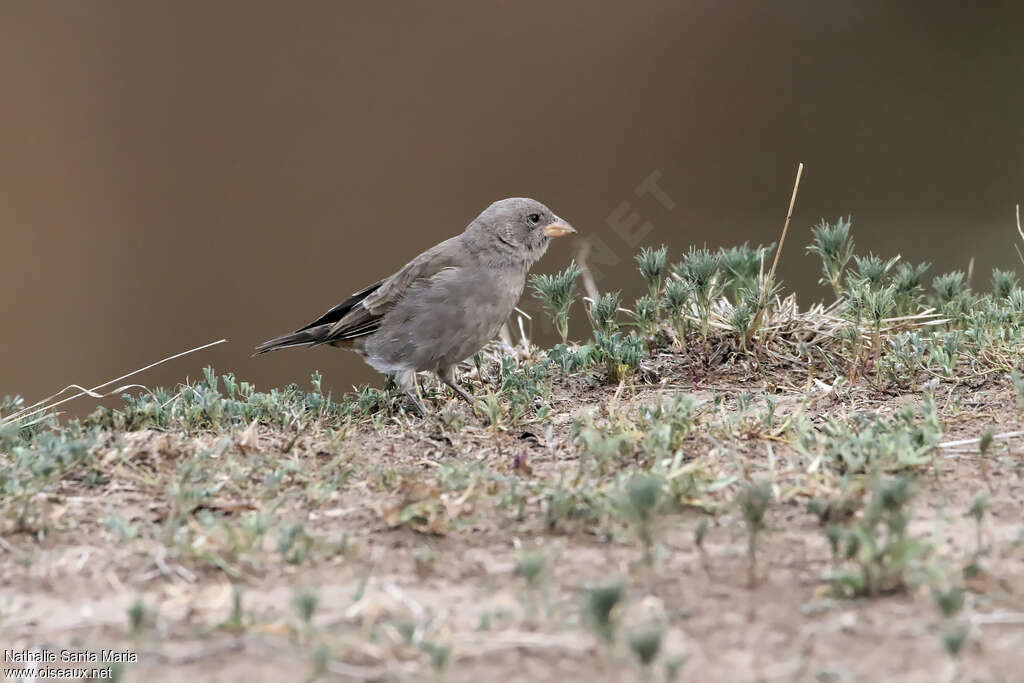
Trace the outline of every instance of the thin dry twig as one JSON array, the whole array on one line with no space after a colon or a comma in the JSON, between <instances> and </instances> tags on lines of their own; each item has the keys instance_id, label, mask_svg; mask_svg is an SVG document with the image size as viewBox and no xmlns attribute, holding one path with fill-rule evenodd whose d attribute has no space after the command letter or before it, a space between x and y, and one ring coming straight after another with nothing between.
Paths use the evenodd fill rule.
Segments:
<instances>
[{"instance_id":1,"label":"thin dry twig","mask_svg":"<svg viewBox=\"0 0 1024 683\"><path fill-rule=\"evenodd\" d=\"M981 442L981 437L945 442L938 445L939 448L954 448L964 446L977 444ZM993 435L992 440L1004 440L1024 436L1024 430L1020 430Z\"/></svg>"},{"instance_id":2,"label":"thin dry twig","mask_svg":"<svg viewBox=\"0 0 1024 683\"><path fill-rule=\"evenodd\" d=\"M1016 206L1016 224L1018 232L1021 238L1022 242L1024 242L1024 228L1022 228L1020 216L1020 205L1019 202ZM1022 263L1024 263L1024 253L1022 253L1020 247L1015 244L1015 248Z\"/></svg>"},{"instance_id":3,"label":"thin dry twig","mask_svg":"<svg viewBox=\"0 0 1024 683\"><path fill-rule=\"evenodd\" d=\"M783 245L787 234L789 225L791 221L803 168L802 161L798 166L797 174L792 195L783 229L773 262L769 272L768 278L769 282L773 281Z\"/></svg>"},{"instance_id":4,"label":"thin dry twig","mask_svg":"<svg viewBox=\"0 0 1024 683\"><path fill-rule=\"evenodd\" d=\"M744 343L749 342L761 323L767 303L766 296L774 280L776 270L793 212L803 169L803 162L799 164L787 215L769 274L763 285L758 304L758 308Z\"/></svg>"},{"instance_id":5,"label":"thin dry twig","mask_svg":"<svg viewBox=\"0 0 1024 683\"><path fill-rule=\"evenodd\" d=\"M167 362L204 349L226 342L226 338L188 350L178 353L98 385L90 389L86 389L76 384L71 384L50 396L8 416L0 418L0 426L18 421L39 413L51 410L64 403L86 395L95 398L103 398L130 388L139 387L146 388L136 384L122 386L105 393L99 393L100 389ZM79 392L54 403L49 402L67 391L78 388Z\"/></svg>"},{"instance_id":6,"label":"thin dry twig","mask_svg":"<svg viewBox=\"0 0 1024 683\"><path fill-rule=\"evenodd\" d=\"M577 265L580 270L584 288L590 298L594 300L599 299L599 293L594 276L588 265L587 259L589 255L591 248L590 242L586 240L581 240L579 244L575 258Z\"/></svg>"}]
</instances>

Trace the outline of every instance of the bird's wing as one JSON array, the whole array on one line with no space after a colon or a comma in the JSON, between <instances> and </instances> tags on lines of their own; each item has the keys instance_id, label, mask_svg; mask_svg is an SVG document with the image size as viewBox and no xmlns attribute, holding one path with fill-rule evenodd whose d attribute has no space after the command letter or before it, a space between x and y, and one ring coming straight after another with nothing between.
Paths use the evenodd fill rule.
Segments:
<instances>
[{"instance_id":1,"label":"bird's wing","mask_svg":"<svg viewBox=\"0 0 1024 683\"><path fill-rule=\"evenodd\" d=\"M349 296L346 300L330 309L318 318L295 332L301 332L321 325L332 324L336 323L381 286L385 281L381 280Z\"/></svg>"},{"instance_id":2,"label":"bird's wing","mask_svg":"<svg viewBox=\"0 0 1024 683\"><path fill-rule=\"evenodd\" d=\"M256 354L297 346L311 346L330 341L323 338L332 325L345 317L356 307L360 305L363 300L381 286L383 281L379 281L355 293L307 325L293 332L269 340L256 347Z\"/></svg>"},{"instance_id":3,"label":"bird's wing","mask_svg":"<svg viewBox=\"0 0 1024 683\"><path fill-rule=\"evenodd\" d=\"M462 251L456 237L439 244L418 256L397 272L374 287L342 317L332 324L322 343L327 343L371 334L379 328L384 315L393 308L411 288L431 279L446 269L460 266Z\"/></svg>"}]
</instances>

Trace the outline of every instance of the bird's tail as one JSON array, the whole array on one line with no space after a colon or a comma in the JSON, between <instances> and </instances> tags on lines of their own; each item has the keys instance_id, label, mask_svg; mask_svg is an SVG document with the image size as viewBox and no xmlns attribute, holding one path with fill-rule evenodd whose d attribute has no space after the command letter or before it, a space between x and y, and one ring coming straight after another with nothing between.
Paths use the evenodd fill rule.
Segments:
<instances>
[{"instance_id":1,"label":"bird's tail","mask_svg":"<svg viewBox=\"0 0 1024 683\"><path fill-rule=\"evenodd\" d=\"M303 346L310 346L322 341L323 329L319 326L314 328L302 330L277 337L264 342L256 347L254 355L258 355L269 352L292 347Z\"/></svg>"}]
</instances>

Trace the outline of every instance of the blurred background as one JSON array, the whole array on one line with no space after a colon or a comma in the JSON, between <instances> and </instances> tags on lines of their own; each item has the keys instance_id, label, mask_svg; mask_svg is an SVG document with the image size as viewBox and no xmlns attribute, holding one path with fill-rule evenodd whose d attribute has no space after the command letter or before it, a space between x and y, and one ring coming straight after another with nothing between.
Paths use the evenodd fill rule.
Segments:
<instances>
[{"instance_id":1,"label":"blurred background","mask_svg":"<svg viewBox=\"0 0 1024 683\"><path fill-rule=\"evenodd\" d=\"M1017 267L1013 208L1024 199L1024 13L1017 2L968 12L950 3L786 2L478 3L228 2L3 0L0 4L0 79L6 90L0 113L0 392L36 400L72 382L90 386L160 358L225 336L231 342L167 364L132 380L170 386L210 364L267 387L307 381L315 368L335 392L380 379L351 353L331 349L297 350L250 358L252 345L300 325L462 227L494 199L518 195L538 197L594 241L592 260L602 289L622 289L628 302L643 289L631 258L641 245L666 243L674 260L689 245L776 241L799 162L807 164L779 275L805 305L828 294L817 283L819 263L804 253L811 225L851 213L858 250L934 262L930 275L976 261L974 285L987 282L991 267ZM575 245L556 243L536 270L564 268ZM89 411L93 402L85 398L72 412Z\"/></svg>"}]
</instances>

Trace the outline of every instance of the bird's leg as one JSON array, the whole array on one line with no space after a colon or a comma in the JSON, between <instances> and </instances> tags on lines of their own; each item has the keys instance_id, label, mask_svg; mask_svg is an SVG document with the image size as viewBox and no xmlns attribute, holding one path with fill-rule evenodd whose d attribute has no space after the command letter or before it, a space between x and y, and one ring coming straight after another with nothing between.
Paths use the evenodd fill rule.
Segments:
<instances>
[{"instance_id":1,"label":"bird's leg","mask_svg":"<svg viewBox=\"0 0 1024 683\"><path fill-rule=\"evenodd\" d=\"M394 374L394 378L396 382L406 395L413 403L421 416L426 416L427 412L418 394L414 371L408 370Z\"/></svg>"},{"instance_id":2,"label":"bird's leg","mask_svg":"<svg viewBox=\"0 0 1024 683\"><path fill-rule=\"evenodd\" d=\"M472 407L475 403L472 395L467 392L459 385L455 376L455 366L449 366L447 367L438 369L437 374L441 380L469 405Z\"/></svg>"}]
</instances>

